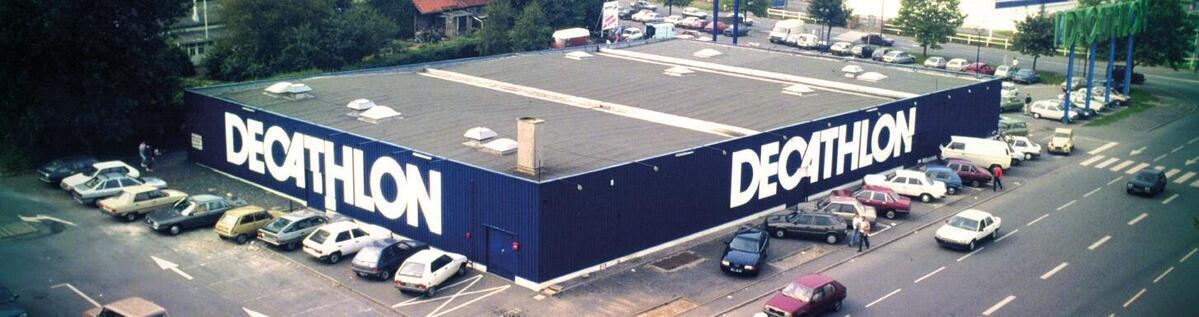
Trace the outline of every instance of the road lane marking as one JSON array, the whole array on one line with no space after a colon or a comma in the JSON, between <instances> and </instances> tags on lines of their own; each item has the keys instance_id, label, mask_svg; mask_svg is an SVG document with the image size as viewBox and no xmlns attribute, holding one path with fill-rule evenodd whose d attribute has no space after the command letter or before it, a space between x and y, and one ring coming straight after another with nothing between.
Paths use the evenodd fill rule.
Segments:
<instances>
[{"instance_id":1,"label":"road lane marking","mask_svg":"<svg viewBox=\"0 0 1199 317\"><path fill-rule=\"evenodd\" d=\"M1199 187L1199 180L1195 180L1197 181L1191 183L1190 186L1195 187Z\"/></svg>"},{"instance_id":2,"label":"road lane marking","mask_svg":"<svg viewBox=\"0 0 1199 317\"><path fill-rule=\"evenodd\" d=\"M1136 162L1131 160L1127 160L1110 169L1111 171L1116 172L1117 172L1126 167Z\"/></svg>"},{"instance_id":3,"label":"road lane marking","mask_svg":"<svg viewBox=\"0 0 1199 317\"><path fill-rule=\"evenodd\" d=\"M1174 153L1180 150L1185 146L1183 145L1181 145L1177 147L1173 149L1172 149L1170 153Z\"/></svg>"},{"instance_id":4,"label":"road lane marking","mask_svg":"<svg viewBox=\"0 0 1199 317\"><path fill-rule=\"evenodd\" d=\"M1199 248L1194 248L1196 249L1193 249L1182 258L1181 258L1179 262L1182 263L1186 261L1188 259L1193 255L1194 255Z\"/></svg>"},{"instance_id":5,"label":"road lane marking","mask_svg":"<svg viewBox=\"0 0 1199 317\"><path fill-rule=\"evenodd\" d=\"M1148 214L1146 213L1142 213L1127 223L1130 226L1134 225L1148 216Z\"/></svg>"},{"instance_id":6,"label":"road lane marking","mask_svg":"<svg viewBox=\"0 0 1199 317\"><path fill-rule=\"evenodd\" d=\"M1168 178L1172 177L1182 171L1178 169L1172 169L1170 171L1166 172L1165 176Z\"/></svg>"},{"instance_id":7,"label":"road lane marking","mask_svg":"<svg viewBox=\"0 0 1199 317\"><path fill-rule=\"evenodd\" d=\"M1013 235L1014 234L1020 230L1018 229L1011 231L995 240L995 242L998 242L1003 240L1009 236Z\"/></svg>"},{"instance_id":8,"label":"road lane marking","mask_svg":"<svg viewBox=\"0 0 1199 317\"><path fill-rule=\"evenodd\" d=\"M1195 141L1199 141L1199 137L1195 137L1197 138L1194 138L1188 141L1187 144L1191 144L1197 142Z\"/></svg>"},{"instance_id":9,"label":"road lane marking","mask_svg":"<svg viewBox=\"0 0 1199 317\"><path fill-rule=\"evenodd\" d=\"M1187 172L1181 176L1174 181L1174 182L1179 184L1183 184L1188 180L1196 175L1196 173L1194 172Z\"/></svg>"},{"instance_id":10,"label":"road lane marking","mask_svg":"<svg viewBox=\"0 0 1199 317\"><path fill-rule=\"evenodd\" d=\"M1145 168L1150 166L1150 164L1146 163L1141 163L1126 171L1126 174L1133 174Z\"/></svg>"},{"instance_id":11,"label":"road lane marking","mask_svg":"<svg viewBox=\"0 0 1199 317\"><path fill-rule=\"evenodd\" d=\"M1040 278L1042 280L1047 280L1061 270L1068 266L1070 264L1067 262L1063 262L1057 266L1049 271L1041 275Z\"/></svg>"},{"instance_id":12,"label":"road lane marking","mask_svg":"<svg viewBox=\"0 0 1199 317\"><path fill-rule=\"evenodd\" d=\"M1163 158L1164 158L1169 154L1163 154L1153 159L1153 162L1156 162Z\"/></svg>"},{"instance_id":13,"label":"road lane marking","mask_svg":"<svg viewBox=\"0 0 1199 317\"><path fill-rule=\"evenodd\" d=\"M1174 267L1172 266L1165 271L1154 279L1153 282L1155 284L1157 283L1173 270L1174 270Z\"/></svg>"},{"instance_id":14,"label":"road lane marking","mask_svg":"<svg viewBox=\"0 0 1199 317\"><path fill-rule=\"evenodd\" d=\"M163 270L169 270L174 272L188 280L192 280L193 277L179 269L179 265L175 263L159 258L155 256L150 256L153 262Z\"/></svg>"},{"instance_id":15,"label":"road lane marking","mask_svg":"<svg viewBox=\"0 0 1199 317\"><path fill-rule=\"evenodd\" d=\"M1160 165L1154 167L1155 169L1160 171L1165 169L1165 167Z\"/></svg>"},{"instance_id":16,"label":"road lane marking","mask_svg":"<svg viewBox=\"0 0 1199 317\"><path fill-rule=\"evenodd\" d=\"M1026 226L1030 226L1049 216L1051 214L1047 213L1035 219L1027 224Z\"/></svg>"},{"instance_id":17,"label":"road lane marking","mask_svg":"<svg viewBox=\"0 0 1199 317\"><path fill-rule=\"evenodd\" d=\"M1106 185L1110 186L1111 185L1122 179L1122 176L1118 177L1116 177L1116 178L1108 182Z\"/></svg>"},{"instance_id":18,"label":"road lane marking","mask_svg":"<svg viewBox=\"0 0 1199 317\"><path fill-rule=\"evenodd\" d=\"M1096 161L1103 159L1106 156L1101 155L1097 155L1090 158L1080 163L1080 165L1084 166L1088 166Z\"/></svg>"},{"instance_id":19,"label":"road lane marking","mask_svg":"<svg viewBox=\"0 0 1199 317\"><path fill-rule=\"evenodd\" d=\"M447 310L443 311L433 314L427 315L430 317L436 317L443 316L453 311L474 303L478 301L482 300L488 297L500 293L512 286L510 284L501 286L489 289L490 293L478 297L454 307Z\"/></svg>"},{"instance_id":20,"label":"road lane marking","mask_svg":"<svg viewBox=\"0 0 1199 317\"><path fill-rule=\"evenodd\" d=\"M1004 299L992 306L981 314L985 316L989 316L993 313L1000 309L1012 301L1017 297L1013 295L1009 295Z\"/></svg>"},{"instance_id":21,"label":"road lane marking","mask_svg":"<svg viewBox=\"0 0 1199 317\"><path fill-rule=\"evenodd\" d=\"M1174 194L1161 202L1163 203L1161 204L1165 205L1171 202L1179 196L1178 194Z\"/></svg>"},{"instance_id":22,"label":"road lane marking","mask_svg":"<svg viewBox=\"0 0 1199 317\"><path fill-rule=\"evenodd\" d=\"M1126 308L1130 306L1136 300L1147 291L1143 288L1139 291L1127 301L1123 304L1123 308Z\"/></svg>"},{"instance_id":23,"label":"road lane marking","mask_svg":"<svg viewBox=\"0 0 1199 317\"><path fill-rule=\"evenodd\" d=\"M915 280L913 283L918 283L923 280L945 269L947 267L943 266Z\"/></svg>"},{"instance_id":24,"label":"road lane marking","mask_svg":"<svg viewBox=\"0 0 1199 317\"><path fill-rule=\"evenodd\" d=\"M880 298L868 304L864 307L868 308L877 303L901 291L901 289L897 289Z\"/></svg>"},{"instance_id":25,"label":"road lane marking","mask_svg":"<svg viewBox=\"0 0 1199 317\"><path fill-rule=\"evenodd\" d=\"M980 247L974 251L967 254L959 258L956 262L961 262L967 258L985 249L985 247Z\"/></svg>"},{"instance_id":26,"label":"road lane marking","mask_svg":"<svg viewBox=\"0 0 1199 317\"><path fill-rule=\"evenodd\" d=\"M97 307L103 307L100 303L96 301L79 290L69 283L64 283L62 284L58 284L50 287L53 288L66 287Z\"/></svg>"},{"instance_id":27,"label":"road lane marking","mask_svg":"<svg viewBox=\"0 0 1199 317\"><path fill-rule=\"evenodd\" d=\"M1092 244L1088 247L1088 250L1094 250L1101 246L1111 238L1111 236L1107 235Z\"/></svg>"},{"instance_id":28,"label":"road lane marking","mask_svg":"<svg viewBox=\"0 0 1199 317\"><path fill-rule=\"evenodd\" d=\"M1099 187L1089 192L1084 195L1084 198L1094 194L1100 190L1101 190L1101 187Z\"/></svg>"},{"instance_id":29,"label":"road lane marking","mask_svg":"<svg viewBox=\"0 0 1199 317\"><path fill-rule=\"evenodd\" d=\"M1055 210L1060 211L1064 209L1077 202L1077 200L1071 200L1071 201L1059 207Z\"/></svg>"},{"instance_id":30,"label":"road lane marking","mask_svg":"<svg viewBox=\"0 0 1199 317\"><path fill-rule=\"evenodd\" d=\"M248 316L253 317L271 317L253 310L251 310L243 306L243 310Z\"/></svg>"},{"instance_id":31,"label":"road lane marking","mask_svg":"<svg viewBox=\"0 0 1199 317\"><path fill-rule=\"evenodd\" d=\"M1105 168L1110 165L1119 161L1121 160L1118 158L1111 158L1101 163L1094 166L1095 168L1099 168L1100 169Z\"/></svg>"},{"instance_id":32,"label":"road lane marking","mask_svg":"<svg viewBox=\"0 0 1199 317\"><path fill-rule=\"evenodd\" d=\"M1098 148L1092 150L1088 152L1088 154L1093 155L1095 155L1103 151L1118 145L1118 142L1110 142Z\"/></svg>"}]
</instances>

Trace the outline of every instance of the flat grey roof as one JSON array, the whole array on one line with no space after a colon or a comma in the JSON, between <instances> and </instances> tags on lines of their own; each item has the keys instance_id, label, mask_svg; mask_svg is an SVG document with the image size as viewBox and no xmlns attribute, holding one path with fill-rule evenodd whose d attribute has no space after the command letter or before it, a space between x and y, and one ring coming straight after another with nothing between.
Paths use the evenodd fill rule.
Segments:
<instances>
[{"instance_id":1,"label":"flat grey roof","mask_svg":"<svg viewBox=\"0 0 1199 317\"><path fill-rule=\"evenodd\" d=\"M548 180L685 150L733 138L662 119L654 120L623 113L593 109L572 102L556 101L429 76L410 67L318 76L297 80L311 87L315 97L296 101L266 96L261 91L271 83L260 82L195 90L200 93L215 96L319 125L407 147L425 153L527 179L536 180L515 172L516 154L495 156L464 145L463 132L480 125L494 130L502 137L516 139L516 120L524 116L545 119L540 147L543 167L540 179ZM562 51L548 51L430 66L435 69L523 87L627 106L659 113L755 131L764 131L889 102L890 98L818 89L814 95L796 96L781 93L790 82L699 69L692 75L681 77L664 76L663 71L675 65L623 58L593 51L596 56L582 60L565 59ZM862 68L892 76L876 84L841 77L842 62L796 55L692 41L674 40L630 47L626 50L921 94L972 83L968 80L929 75L866 64ZM365 98L403 113L403 118L370 124L349 116L348 101ZM704 48L716 49L725 55L704 60L690 54Z\"/></svg>"}]
</instances>

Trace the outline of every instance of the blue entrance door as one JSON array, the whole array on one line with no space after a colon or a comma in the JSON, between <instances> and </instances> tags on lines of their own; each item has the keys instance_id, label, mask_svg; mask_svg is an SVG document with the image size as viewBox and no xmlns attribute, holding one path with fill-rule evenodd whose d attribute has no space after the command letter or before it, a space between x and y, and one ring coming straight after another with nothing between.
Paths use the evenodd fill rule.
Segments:
<instances>
[{"instance_id":1,"label":"blue entrance door","mask_svg":"<svg viewBox=\"0 0 1199 317\"><path fill-rule=\"evenodd\" d=\"M513 280L518 267L518 262L516 253L512 248L512 243L516 241L515 236L506 232L492 228L488 228L488 241L487 270L492 273Z\"/></svg>"}]
</instances>

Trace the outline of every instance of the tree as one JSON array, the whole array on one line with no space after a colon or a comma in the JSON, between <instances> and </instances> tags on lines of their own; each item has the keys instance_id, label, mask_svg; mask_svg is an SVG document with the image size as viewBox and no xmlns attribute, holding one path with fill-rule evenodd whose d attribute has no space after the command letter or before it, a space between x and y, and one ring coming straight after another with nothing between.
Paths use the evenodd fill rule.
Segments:
<instances>
[{"instance_id":1,"label":"tree","mask_svg":"<svg viewBox=\"0 0 1199 317\"><path fill-rule=\"evenodd\" d=\"M690 5L693 0L665 0L665 4L667 5L668 9L668 14L674 13L673 12L673 7L676 6L685 7Z\"/></svg>"},{"instance_id":2,"label":"tree","mask_svg":"<svg viewBox=\"0 0 1199 317\"><path fill-rule=\"evenodd\" d=\"M1148 4L1148 16L1146 20L1147 25L1144 31L1135 35L1133 55L1134 67L1143 65L1148 66L1166 66L1176 70L1186 64L1185 58L1196 49L1192 40L1196 35L1196 25L1198 18L1187 13L1182 4L1176 1L1164 0L1146 0ZM1097 41L1096 50L1097 59L1109 57L1109 45L1106 38ZM1122 63L1126 50L1127 38L1116 38L1116 61ZM1099 0L1081 1L1079 5L1091 5L1102 4ZM1083 44L1079 44L1082 50L1089 49Z\"/></svg>"},{"instance_id":3,"label":"tree","mask_svg":"<svg viewBox=\"0 0 1199 317\"><path fill-rule=\"evenodd\" d=\"M403 39L411 39L415 34L415 18L418 12L411 0L368 0L367 4L379 11L379 13L389 18L397 27L396 36Z\"/></svg>"},{"instance_id":4,"label":"tree","mask_svg":"<svg viewBox=\"0 0 1199 317\"><path fill-rule=\"evenodd\" d=\"M964 21L965 16L960 12L958 0L901 0L900 9L894 22L900 26L903 33L912 35L923 49L923 55L927 55L927 48L939 49L941 44L948 42L948 37L956 33L957 28L961 26Z\"/></svg>"},{"instance_id":5,"label":"tree","mask_svg":"<svg viewBox=\"0 0 1199 317\"><path fill-rule=\"evenodd\" d=\"M509 33L514 15L514 10L511 4L510 0L496 0L484 8L484 13L487 17L483 23L479 35L481 38L480 50L483 55L491 55L511 52L511 40Z\"/></svg>"},{"instance_id":6,"label":"tree","mask_svg":"<svg viewBox=\"0 0 1199 317\"><path fill-rule=\"evenodd\" d=\"M831 41L831 29L834 27L841 27L846 26L848 17L852 14L852 10L845 5L844 0L813 0L809 2L807 9L808 14L818 22L823 25L822 34L826 42Z\"/></svg>"},{"instance_id":7,"label":"tree","mask_svg":"<svg viewBox=\"0 0 1199 317\"><path fill-rule=\"evenodd\" d=\"M5 81L0 87L1 130L0 170L28 164L33 161L64 154L78 154L107 149L128 149L128 155L141 138L159 145L165 138L179 136L182 113L180 76L191 66L184 52L166 40L166 28L188 12L192 1L76 1L5 0L0 6L0 60L0 77Z\"/></svg>"},{"instance_id":8,"label":"tree","mask_svg":"<svg viewBox=\"0 0 1199 317\"><path fill-rule=\"evenodd\" d=\"M548 21L542 11L541 7L536 0L525 6L522 13L510 31L511 45L512 50L516 52L538 50L547 48L550 41L551 31Z\"/></svg>"},{"instance_id":9,"label":"tree","mask_svg":"<svg viewBox=\"0 0 1199 317\"><path fill-rule=\"evenodd\" d=\"M1054 38L1054 31L1055 23L1051 16L1045 14L1044 6L1042 6L1040 12L1036 15L1029 15L1023 20L1016 23L1017 32L1013 39L1013 47L1023 54L1030 55L1034 57L1032 69L1036 70L1037 61L1040 56L1050 56L1055 53Z\"/></svg>"}]
</instances>

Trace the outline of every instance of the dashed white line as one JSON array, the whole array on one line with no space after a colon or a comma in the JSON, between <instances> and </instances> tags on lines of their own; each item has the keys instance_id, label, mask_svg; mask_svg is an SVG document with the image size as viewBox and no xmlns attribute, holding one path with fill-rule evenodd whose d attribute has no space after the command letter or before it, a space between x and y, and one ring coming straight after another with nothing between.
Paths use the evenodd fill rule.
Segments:
<instances>
[{"instance_id":1,"label":"dashed white line","mask_svg":"<svg viewBox=\"0 0 1199 317\"><path fill-rule=\"evenodd\" d=\"M1111 171L1116 172L1117 172L1126 167L1136 162L1131 160L1127 160L1110 169Z\"/></svg>"},{"instance_id":2,"label":"dashed white line","mask_svg":"<svg viewBox=\"0 0 1199 317\"><path fill-rule=\"evenodd\" d=\"M1111 236L1107 235L1092 244L1088 247L1088 250L1094 250L1101 246L1111 238Z\"/></svg>"},{"instance_id":3,"label":"dashed white line","mask_svg":"<svg viewBox=\"0 0 1199 317\"><path fill-rule=\"evenodd\" d=\"M1165 205L1171 202L1179 196L1178 194L1173 194L1173 195L1164 200L1163 200L1161 204Z\"/></svg>"},{"instance_id":4,"label":"dashed white line","mask_svg":"<svg viewBox=\"0 0 1199 317\"><path fill-rule=\"evenodd\" d=\"M1196 173L1194 172L1187 172L1181 176L1174 181L1174 182L1179 184L1183 184L1188 180L1196 175Z\"/></svg>"},{"instance_id":5,"label":"dashed white line","mask_svg":"<svg viewBox=\"0 0 1199 317\"><path fill-rule=\"evenodd\" d=\"M1153 162L1156 162L1166 157L1169 154L1163 154L1153 159Z\"/></svg>"},{"instance_id":6,"label":"dashed white line","mask_svg":"<svg viewBox=\"0 0 1199 317\"><path fill-rule=\"evenodd\" d=\"M1118 158L1111 158L1099 164L1094 166L1096 168L1101 168L1099 169L1105 168L1110 165L1119 161L1121 160Z\"/></svg>"},{"instance_id":7,"label":"dashed white line","mask_svg":"<svg viewBox=\"0 0 1199 317\"><path fill-rule=\"evenodd\" d=\"M1093 155L1095 155L1101 152L1117 145L1118 145L1118 142L1110 142L1098 148L1092 150L1088 152L1088 154Z\"/></svg>"},{"instance_id":8,"label":"dashed white line","mask_svg":"<svg viewBox=\"0 0 1199 317\"><path fill-rule=\"evenodd\" d=\"M915 280L913 283L918 283L927 278L945 269L947 267L943 266Z\"/></svg>"},{"instance_id":9,"label":"dashed white line","mask_svg":"<svg viewBox=\"0 0 1199 317\"><path fill-rule=\"evenodd\" d=\"M1060 211L1068 207L1077 202L1077 200L1071 200L1071 201L1059 207L1055 210Z\"/></svg>"},{"instance_id":10,"label":"dashed white line","mask_svg":"<svg viewBox=\"0 0 1199 317\"><path fill-rule=\"evenodd\" d=\"M1150 164L1146 163L1141 163L1131 168L1126 171L1126 174L1133 174L1145 168L1150 166Z\"/></svg>"},{"instance_id":11,"label":"dashed white line","mask_svg":"<svg viewBox=\"0 0 1199 317\"><path fill-rule=\"evenodd\" d=\"M1199 248L1194 248L1196 249L1193 249L1182 258L1181 258L1179 262L1182 263L1186 261L1188 259L1193 255L1194 255Z\"/></svg>"},{"instance_id":12,"label":"dashed white line","mask_svg":"<svg viewBox=\"0 0 1199 317\"><path fill-rule=\"evenodd\" d=\"M1128 307L1134 302L1142 295L1147 291L1145 290L1147 289L1143 288L1139 291L1127 301L1123 304L1123 308L1127 308Z\"/></svg>"},{"instance_id":13,"label":"dashed white line","mask_svg":"<svg viewBox=\"0 0 1199 317\"><path fill-rule=\"evenodd\" d=\"M1069 263L1067 262L1062 262L1062 263L1058 265L1049 271L1045 273L1040 276L1040 279L1045 280L1049 279L1051 277L1055 274L1069 265Z\"/></svg>"},{"instance_id":14,"label":"dashed white line","mask_svg":"<svg viewBox=\"0 0 1199 317\"><path fill-rule=\"evenodd\" d=\"M1175 175L1182 171L1178 169L1172 169L1169 171L1167 171L1165 175L1167 176L1167 178L1173 177Z\"/></svg>"},{"instance_id":15,"label":"dashed white line","mask_svg":"<svg viewBox=\"0 0 1199 317\"><path fill-rule=\"evenodd\" d=\"M956 262L961 262L967 258L985 249L985 247L980 247L974 251L967 254L963 256L956 260Z\"/></svg>"},{"instance_id":16,"label":"dashed white line","mask_svg":"<svg viewBox=\"0 0 1199 317\"><path fill-rule=\"evenodd\" d=\"M1197 138L1194 138L1188 141L1187 144L1191 144L1197 142L1195 141L1199 141L1199 137L1195 137Z\"/></svg>"},{"instance_id":17,"label":"dashed white line","mask_svg":"<svg viewBox=\"0 0 1199 317\"><path fill-rule=\"evenodd\" d=\"M1111 185L1122 179L1122 175L1121 177L1117 177L1114 179L1108 182L1106 185L1110 186Z\"/></svg>"},{"instance_id":18,"label":"dashed white line","mask_svg":"<svg viewBox=\"0 0 1199 317\"><path fill-rule=\"evenodd\" d=\"M1030 226L1049 216L1051 214L1047 213L1035 219L1027 224L1026 226Z\"/></svg>"},{"instance_id":19,"label":"dashed white line","mask_svg":"<svg viewBox=\"0 0 1199 317\"><path fill-rule=\"evenodd\" d=\"M1195 180L1197 181L1191 183L1190 186L1195 187L1199 187L1199 180Z\"/></svg>"},{"instance_id":20,"label":"dashed white line","mask_svg":"<svg viewBox=\"0 0 1199 317\"><path fill-rule=\"evenodd\" d=\"M995 242L999 242L1012 235L1019 231L1019 229L1017 229L1012 231L1011 231L1004 235L996 239Z\"/></svg>"},{"instance_id":21,"label":"dashed white line","mask_svg":"<svg viewBox=\"0 0 1199 317\"><path fill-rule=\"evenodd\" d=\"M1097 188L1089 192L1084 195L1084 198L1094 194L1099 191L1101 190L1101 188Z\"/></svg>"},{"instance_id":22,"label":"dashed white line","mask_svg":"<svg viewBox=\"0 0 1199 317\"><path fill-rule=\"evenodd\" d=\"M1106 156L1101 155L1097 155L1090 158L1080 163L1080 165L1084 166L1088 166L1093 163L1104 158Z\"/></svg>"},{"instance_id":23,"label":"dashed white line","mask_svg":"<svg viewBox=\"0 0 1199 317\"><path fill-rule=\"evenodd\" d=\"M1142 213L1127 223L1130 226L1134 225L1148 216L1148 214L1146 213Z\"/></svg>"},{"instance_id":24,"label":"dashed white line","mask_svg":"<svg viewBox=\"0 0 1199 317\"><path fill-rule=\"evenodd\" d=\"M1173 270L1174 270L1174 267L1172 266L1165 271L1154 279L1153 282L1155 284L1157 283Z\"/></svg>"},{"instance_id":25,"label":"dashed white line","mask_svg":"<svg viewBox=\"0 0 1199 317\"><path fill-rule=\"evenodd\" d=\"M1174 153L1180 150L1185 146L1183 145L1181 145L1171 150L1171 153Z\"/></svg>"},{"instance_id":26,"label":"dashed white line","mask_svg":"<svg viewBox=\"0 0 1199 317\"><path fill-rule=\"evenodd\" d=\"M1012 301L1017 297L1013 295L1009 295L1004 299L992 306L981 314L985 316L989 316L993 313L997 311Z\"/></svg>"},{"instance_id":27,"label":"dashed white line","mask_svg":"<svg viewBox=\"0 0 1199 317\"><path fill-rule=\"evenodd\" d=\"M1159 165L1154 167L1155 169L1161 171L1159 170L1163 170L1166 168L1163 166Z\"/></svg>"},{"instance_id":28,"label":"dashed white line","mask_svg":"<svg viewBox=\"0 0 1199 317\"><path fill-rule=\"evenodd\" d=\"M872 302L869 303L864 307L868 308L877 303L901 291L901 289L897 289L880 298Z\"/></svg>"}]
</instances>

